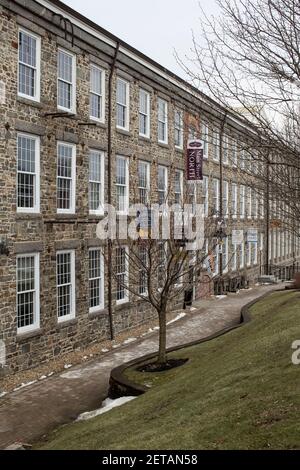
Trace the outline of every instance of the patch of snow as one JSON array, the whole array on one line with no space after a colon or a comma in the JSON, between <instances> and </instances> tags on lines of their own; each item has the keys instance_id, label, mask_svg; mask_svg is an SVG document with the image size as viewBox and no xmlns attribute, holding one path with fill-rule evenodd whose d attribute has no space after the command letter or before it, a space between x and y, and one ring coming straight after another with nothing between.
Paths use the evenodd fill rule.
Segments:
<instances>
[{"instance_id":1,"label":"patch of snow","mask_svg":"<svg viewBox=\"0 0 300 470\"><path fill-rule=\"evenodd\" d=\"M7 393L8 392L0 392L0 398L4 397Z\"/></svg>"},{"instance_id":2,"label":"patch of snow","mask_svg":"<svg viewBox=\"0 0 300 470\"><path fill-rule=\"evenodd\" d=\"M48 377L50 377L54 375L54 372L50 372L47 376Z\"/></svg>"},{"instance_id":3,"label":"patch of snow","mask_svg":"<svg viewBox=\"0 0 300 470\"><path fill-rule=\"evenodd\" d=\"M72 364L66 364L65 366L64 364L64 369L68 369L72 367Z\"/></svg>"},{"instance_id":4,"label":"patch of snow","mask_svg":"<svg viewBox=\"0 0 300 470\"><path fill-rule=\"evenodd\" d=\"M121 406L126 403L136 398L138 398L134 396L130 396L132 397L122 397L118 399L114 400L112 400L108 398L102 403L102 407L99 409L90 412L86 412L79 415L76 421L83 421L91 419L96 417L104 413L109 411L114 408Z\"/></svg>"},{"instance_id":5,"label":"patch of snow","mask_svg":"<svg viewBox=\"0 0 300 470\"><path fill-rule=\"evenodd\" d=\"M149 333L153 332L153 329L151 328L150 327L148 331Z\"/></svg>"},{"instance_id":6,"label":"patch of snow","mask_svg":"<svg viewBox=\"0 0 300 470\"><path fill-rule=\"evenodd\" d=\"M218 295L214 297L217 299L220 300L227 298L227 296L225 295Z\"/></svg>"},{"instance_id":7,"label":"patch of snow","mask_svg":"<svg viewBox=\"0 0 300 470\"><path fill-rule=\"evenodd\" d=\"M119 348L121 345L119 344L115 344L117 345L113 345L113 349Z\"/></svg>"},{"instance_id":8,"label":"patch of snow","mask_svg":"<svg viewBox=\"0 0 300 470\"><path fill-rule=\"evenodd\" d=\"M34 384L38 381L36 380L26 383L23 383L19 386L13 389L13 391L17 391L24 388Z\"/></svg>"},{"instance_id":9,"label":"patch of snow","mask_svg":"<svg viewBox=\"0 0 300 470\"><path fill-rule=\"evenodd\" d=\"M122 343L124 344L129 344L136 341L138 339L136 338L129 338Z\"/></svg>"},{"instance_id":10,"label":"patch of snow","mask_svg":"<svg viewBox=\"0 0 300 470\"><path fill-rule=\"evenodd\" d=\"M176 322L182 318L183 318L187 315L186 314L185 312L182 312L180 313L172 320L168 322L167 321L167 325L169 325L175 322Z\"/></svg>"},{"instance_id":11,"label":"patch of snow","mask_svg":"<svg viewBox=\"0 0 300 470\"><path fill-rule=\"evenodd\" d=\"M190 307L190 311L194 311L198 309L194 307Z\"/></svg>"},{"instance_id":12,"label":"patch of snow","mask_svg":"<svg viewBox=\"0 0 300 470\"><path fill-rule=\"evenodd\" d=\"M103 353L109 352L109 350L105 348L100 351Z\"/></svg>"},{"instance_id":13,"label":"patch of snow","mask_svg":"<svg viewBox=\"0 0 300 470\"><path fill-rule=\"evenodd\" d=\"M93 357L93 354L89 354L90 357Z\"/></svg>"},{"instance_id":14,"label":"patch of snow","mask_svg":"<svg viewBox=\"0 0 300 470\"><path fill-rule=\"evenodd\" d=\"M41 380L45 380L47 377L46 375L42 375L39 379L41 382Z\"/></svg>"},{"instance_id":15,"label":"patch of snow","mask_svg":"<svg viewBox=\"0 0 300 470\"><path fill-rule=\"evenodd\" d=\"M155 331L159 330L159 327L158 326L154 327L153 331L154 330Z\"/></svg>"}]
</instances>

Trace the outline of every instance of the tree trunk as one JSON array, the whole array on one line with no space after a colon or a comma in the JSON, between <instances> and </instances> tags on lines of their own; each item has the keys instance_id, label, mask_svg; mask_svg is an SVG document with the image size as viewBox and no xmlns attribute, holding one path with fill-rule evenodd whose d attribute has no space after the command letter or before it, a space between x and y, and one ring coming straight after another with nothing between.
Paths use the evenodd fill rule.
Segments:
<instances>
[{"instance_id":1,"label":"tree trunk","mask_svg":"<svg viewBox=\"0 0 300 470\"><path fill-rule=\"evenodd\" d=\"M166 310L163 309L158 312L159 316L159 328L160 326L159 333L159 344L158 361L156 361L160 364L165 364L167 359L166 352Z\"/></svg>"}]
</instances>

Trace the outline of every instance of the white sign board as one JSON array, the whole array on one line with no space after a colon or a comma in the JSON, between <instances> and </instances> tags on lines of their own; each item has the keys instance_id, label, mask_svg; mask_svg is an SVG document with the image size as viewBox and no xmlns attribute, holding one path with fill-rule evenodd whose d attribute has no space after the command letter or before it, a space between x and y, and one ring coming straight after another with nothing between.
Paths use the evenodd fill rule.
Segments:
<instances>
[{"instance_id":1,"label":"white sign board","mask_svg":"<svg viewBox=\"0 0 300 470\"><path fill-rule=\"evenodd\" d=\"M232 244L242 244L244 240L244 231L242 230L232 230Z\"/></svg>"},{"instance_id":2,"label":"white sign board","mask_svg":"<svg viewBox=\"0 0 300 470\"><path fill-rule=\"evenodd\" d=\"M258 238L258 231L259 230L250 228L247 232L247 241L250 242L256 242L257 244Z\"/></svg>"}]
</instances>

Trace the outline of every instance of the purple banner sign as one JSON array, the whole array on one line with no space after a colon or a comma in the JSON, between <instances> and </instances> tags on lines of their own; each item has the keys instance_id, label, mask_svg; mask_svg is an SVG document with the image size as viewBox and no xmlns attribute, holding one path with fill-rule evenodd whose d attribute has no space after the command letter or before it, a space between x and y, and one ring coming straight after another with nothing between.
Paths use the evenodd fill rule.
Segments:
<instances>
[{"instance_id":1,"label":"purple banner sign","mask_svg":"<svg viewBox=\"0 0 300 470\"><path fill-rule=\"evenodd\" d=\"M203 165L204 141L200 140L189 140L187 148L187 171L186 178L188 182L192 182L203 181L203 174L202 169Z\"/></svg>"}]
</instances>

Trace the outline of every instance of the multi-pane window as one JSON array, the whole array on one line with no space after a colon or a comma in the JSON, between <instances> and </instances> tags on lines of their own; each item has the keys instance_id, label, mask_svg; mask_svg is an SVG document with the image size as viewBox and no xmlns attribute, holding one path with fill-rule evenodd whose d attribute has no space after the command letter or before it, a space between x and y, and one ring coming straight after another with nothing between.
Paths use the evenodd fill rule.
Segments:
<instances>
[{"instance_id":1,"label":"multi-pane window","mask_svg":"<svg viewBox=\"0 0 300 470\"><path fill-rule=\"evenodd\" d=\"M246 262L247 266L251 266L251 243L249 242L247 242L245 243L246 247Z\"/></svg>"},{"instance_id":2,"label":"multi-pane window","mask_svg":"<svg viewBox=\"0 0 300 470\"><path fill-rule=\"evenodd\" d=\"M94 150L90 150L89 157L89 207L90 213L95 214L103 214L104 196L104 156L103 152Z\"/></svg>"},{"instance_id":3,"label":"multi-pane window","mask_svg":"<svg viewBox=\"0 0 300 470\"><path fill-rule=\"evenodd\" d=\"M103 261L103 257L100 249L90 249L89 252L89 305L90 313L104 308L104 282Z\"/></svg>"},{"instance_id":4,"label":"multi-pane window","mask_svg":"<svg viewBox=\"0 0 300 470\"><path fill-rule=\"evenodd\" d=\"M204 149L203 156L204 158L208 158L208 143L209 131L208 124L204 122L203 122L201 126L201 139L203 140L204 144Z\"/></svg>"},{"instance_id":5,"label":"multi-pane window","mask_svg":"<svg viewBox=\"0 0 300 470\"><path fill-rule=\"evenodd\" d=\"M252 208L251 206L252 216L253 218L257 218L258 216L258 203L257 194L254 189L252 193Z\"/></svg>"},{"instance_id":6,"label":"multi-pane window","mask_svg":"<svg viewBox=\"0 0 300 470\"><path fill-rule=\"evenodd\" d=\"M174 187L175 203L181 206L183 202L183 171L179 170L175 170L175 182Z\"/></svg>"},{"instance_id":7,"label":"multi-pane window","mask_svg":"<svg viewBox=\"0 0 300 470\"><path fill-rule=\"evenodd\" d=\"M219 150L220 144L220 135L218 130L214 128L213 133L213 160L215 161L219 161L220 159L220 148Z\"/></svg>"},{"instance_id":8,"label":"multi-pane window","mask_svg":"<svg viewBox=\"0 0 300 470\"><path fill-rule=\"evenodd\" d=\"M213 180L213 215L217 215L219 212L219 205L220 187L220 180L215 178Z\"/></svg>"},{"instance_id":9,"label":"multi-pane window","mask_svg":"<svg viewBox=\"0 0 300 470\"><path fill-rule=\"evenodd\" d=\"M251 264L253 265L257 265L258 261L258 249L257 242L252 242L251 245Z\"/></svg>"},{"instance_id":10,"label":"multi-pane window","mask_svg":"<svg viewBox=\"0 0 300 470\"><path fill-rule=\"evenodd\" d=\"M104 122L105 118L105 71L93 64L90 67L90 118L96 120L100 122Z\"/></svg>"},{"instance_id":11,"label":"multi-pane window","mask_svg":"<svg viewBox=\"0 0 300 470\"><path fill-rule=\"evenodd\" d=\"M59 49L58 52L58 67L57 100L58 108L63 110L70 111L75 113L76 109L76 57L72 54L63 50Z\"/></svg>"},{"instance_id":12,"label":"multi-pane window","mask_svg":"<svg viewBox=\"0 0 300 470\"><path fill-rule=\"evenodd\" d=\"M16 276L17 298L17 329L18 333L24 333L24 332L39 328L39 253L31 254L19 256L17 258Z\"/></svg>"},{"instance_id":13,"label":"multi-pane window","mask_svg":"<svg viewBox=\"0 0 300 470\"><path fill-rule=\"evenodd\" d=\"M229 185L227 181L223 181L222 189L223 193L223 213L225 217L228 217L229 212L228 197L229 189Z\"/></svg>"},{"instance_id":14,"label":"multi-pane window","mask_svg":"<svg viewBox=\"0 0 300 470\"><path fill-rule=\"evenodd\" d=\"M216 245L213 251L213 275L216 276L219 274L219 255L220 245Z\"/></svg>"},{"instance_id":15,"label":"multi-pane window","mask_svg":"<svg viewBox=\"0 0 300 470\"><path fill-rule=\"evenodd\" d=\"M237 184L233 183L232 186L232 195L231 193L232 199L232 216L233 218L237 218L238 206L238 189Z\"/></svg>"},{"instance_id":16,"label":"multi-pane window","mask_svg":"<svg viewBox=\"0 0 300 470\"><path fill-rule=\"evenodd\" d=\"M251 187L247 187L246 207L246 210L248 218L251 218L252 212L252 191Z\"/></svg>"},{"instance_id":17,"label":"multi-pane window","mask_svg":"<svg viewBox=\"0 0 300 470\"><path fill-rule=\"evenodd\" d=\"M17 208L18 212L39 212L40 207L39 198L40 186L39 182L40 174L40 142L39 137L23 134L18 134L17 139Z\"/></svg>"},{"instance_id":18,"label":"multi-pane window","mask_svg":"<svg viewBox=\"0 0 300 470\"><path fill-rule=\"evenodd\" d=\"M116 159L116 207L118 212L123 213L127 213L129 206L129 184L128 165L128 161L127 157L121 156L117 156Z\"/></svg>"},{"instance_id":19,"label":"multi-pane window","mask_svg":"<svg viewBox=\"0 0 300 470\"><path fill-rule=\"evenodd\" d=\"M238 165L238 156L237 147L237 143L236 139L232 139L232 163L234 167L237 167Z\"/></svg>"},{"instance_id":20,"label":"multi-pane window","mask_svg":"<svg viewBox=\"0 0 300 470\"><path fill-rule=\"evenodd\" d=\"M239 255L240 269L242 269L244 268L245 260L245 245L243 241L239 246L240 247L239 250Z\"/></svg>"},{"instance_id":21,"label":"multi-pane window","mask_svg":"<svg viewBox=\"0 0 300 470\"><path fill-rule=\"evenodd\" d=\"M237 244L232 244L232 252L231 265L231 269L232 271L236 271L237 267Z\"/></svg>"},{"instance_id":22,"label":"multi-pane window","mask_svg":"<svg viewBox=\"0 0 300 470\"><path fill-rule=\"evenodd\" d=\"M40 37L37 36L24 30L19 30L19 49L18 72L18 94L21 96L38 101L40 100L40 56L41 42Z\"/></svg>"},{"instance_id":23,"label":"multi-pane window","mask_svg":"<svg viewBox=\"0 0 300 470\"><path fill-rule=\"evenodd\" d=\"M57 146L57 213L75 213L75 204L76 172L76 147L75 145L59 142Z\"/></svg>"},{"instance_id":24,"label":"multi-pane window","mask_svg":"<svg viewBox=\"0 0 300 470\"><path fill-rule=\"evenodd\" d=\"M229 140L227 135L224 135L223 138L223 162L224 164L228 164L229 158Z\"/></svg>"},{"instance_id":25,"label":"multi-pane window","mask_svg":"<svg viewBox=\"0 0 300 470\"><path fill-rule=\"evenodd\" d=\"M223 273L226 273L228 270L228 238L226 238L222 245L222 261Z\"/></svg>"},{"instance_id":26,"label":"multi-pane window","mask_svg":"<svg viewBox=\"0 0 300 470\"><path fill-rule=\"evenodd\" d=\"M119 129L129 130L129 82L125 81L119 77L117 79L116 102L116 110L117 114L116 119L116 124Z\"/></svg>"},{"instance_id":27,"label":"multi-pane window","mask_svg":"<svg viewBox=\"0 0 300 470\"><path fill-rule=\"evenodd\" d=\"M204 214L206 217L208 216L209 202L208 183L208 178L207 176L203 176L203 194Z\"/></svg>"},{"instance_id":28,"label":"multi-pane window","mask_svg":"<svg viewBox=\"0 0 300 470\"><path fill-rule=\"evenodd\" d=\"M139 202L142 204L146 205L149 203L150 181L150 162L140 161L138 163L138 180L139 198Z\"/></svg>"},{"instance_id":29,"label":"multi-pane window","mask_svg":"<svg viewBox=\"0 0 300 470\"><path fill-rule=\"evenodd\" d=\"M148 288L147 283L148 279L147 272L148 260L147 247L144 245L139 245L138 250L139 250L138 257L140 266L139 273L139 283L138 287L140 296L141 295L146 295L147 293Z\"/></svg>"},{"instance_id":30,"label":"multi-pane window","mask_svg":"<svg viewBox=\"0 0 300 470\"><path fill-rule=\"evenodd\" d=\"M75 253L72 249L71 251L62 251L57 253L57 310L58 322L62 322L70 319L75 317Z\"/></svg>"},{"instance_id":31,"label":"multi-pane window","mask_svg":"<svg viewBox=\"0 0 300 470\"><path fill-rule=\"evenodd\" d=\"M159 142L167 144L168 142L168 103L164 100L160 98L158 98L158 140Z\"/></svg>"},{"instance_id":32,"label":"multi-pane window","mask_svg":"<svg viewBox=\"0 0 300 470\"><path fill-rule=\"evenodd\" d=\"M174 133L175 133L174 137L175 139L175 146L178 148L182 149L183 147L183 112L179 110L175 110L174 125L174 129L175 129Z\"/></svg>"},{"instance_id":33,"label":"multi-pane window","mask_svg":"<svg viewBox=\"0 0 300 470\"><path fill-rule=\"evenodd\" d=\"M150 93L142 89L140 89L139 96L139 132L140 136L149 138L150 136Z\"/></svg>"},{"instance_id":34,"label":"multi-pane window","mask_svg":"<svg viewBox=\"0 0 300 470\"><path fill-rule=\"evenodd\" d=\"M168 175L167 168L163 166L159 165L161 166L158 166L158 202L160 205L168 203L167 202L167 198L168 194L167 195L168 189Z\"/></svg>"},{"instance_id":35,"label":"multi-pane window","mask_svg":"<svg viewBox=\"0 0 300 470\"><path fill-rule=\"evenodd\" d=\"M241 185L240 188L240 217L241 219L245 217L245 186Z\"/></svg>"},{"instance_id":36,"label":"multi-pane window","mask_svg":"<svg viewBox=\"0 0 300 470\"><path fill-rule=\"evenodd\" d=\"M124 246L116 248L116 299L117 303L120 303L128 301L128 292L126 288L128 284L128 269L127 248Z\"/></svg>"}]
</instances>

